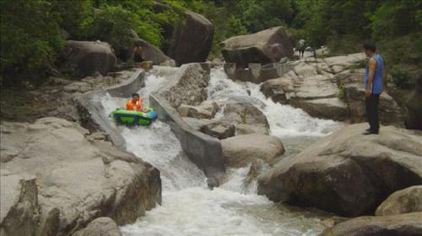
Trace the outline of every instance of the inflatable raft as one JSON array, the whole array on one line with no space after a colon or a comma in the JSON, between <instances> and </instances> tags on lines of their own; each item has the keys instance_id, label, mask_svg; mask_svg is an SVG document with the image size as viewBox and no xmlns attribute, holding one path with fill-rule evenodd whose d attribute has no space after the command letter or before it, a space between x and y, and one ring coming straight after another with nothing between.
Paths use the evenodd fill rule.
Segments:
<instances>
[{"instance_id":1,"label":"inflatable raft","mask_svg":"<svg viewBox=\"0 0 422 236\"><path fill-rule=\"evenodd\" d=\"M114 111L113 111L111 115L116 123L118 124L131 126L134 125L146 126L150 125L153 121L157 119L157 113L152 108L148 108L146 112L142 112L130 110L126 110L121 108L118 108Z\"/></svg>"}]
</instances>

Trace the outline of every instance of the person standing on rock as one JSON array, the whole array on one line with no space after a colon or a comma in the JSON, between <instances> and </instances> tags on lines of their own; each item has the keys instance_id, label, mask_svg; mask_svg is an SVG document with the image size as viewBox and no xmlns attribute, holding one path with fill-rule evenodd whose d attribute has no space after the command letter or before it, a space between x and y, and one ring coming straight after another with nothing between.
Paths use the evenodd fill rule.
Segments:
<instances>
[{"instance_id":1,"label":"person standing on rock","mask_svg":"<svg viewBox=\"0 0 422 236\"><path fill-rule=\"evenodd\" d=\"M299 50L299 57L300 59L304 58L304 52L306 47L306 43L304 39L300 39L298 42L297 47L298 52Z\"/></svg>"},{"instance_id":2,"label":"person standing on rock","mask_svg":"<svg viewBox=\"0 0 422 236\"><path fill-rule=\"evenodd\" d=\"M143 49L140 42L135 42L133 50L133 59L134 63L139 63L143 61L142 52Z\"/></svg>"},{"instance_id":3,"label":"person standing on rock","mask_svg":"<svg viewBox=\"0 0 422 236\"><path fill-rule=\"evenodd\" d=\"M363 46L364 51L369 60L367 65L365 74L364 78L365 86L365 96L366 114L368 122L370 127L363 133L366 135L375 134L379 134L379 126L378 111L379 97L383 90L383 83L385 75L384 65L384 61L381 55L376 52L376 47L374 43L365 43Z\"/></svg>"}]
</instances>

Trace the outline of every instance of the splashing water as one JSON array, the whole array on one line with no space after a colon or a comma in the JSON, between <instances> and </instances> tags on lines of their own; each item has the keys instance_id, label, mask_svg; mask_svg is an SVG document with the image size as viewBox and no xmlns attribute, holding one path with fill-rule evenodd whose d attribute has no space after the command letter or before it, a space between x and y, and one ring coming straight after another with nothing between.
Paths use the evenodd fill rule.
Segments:
<instances>
[{"instance_id":1,"label":"splashing water","mask_svg":"<svg viewBox=\"0 0 422 236\"><path fill-rule=\"evenodd\" d=\"M253 236L268 235L318 235L324 228L318 215L311 214L306 217L302 211L293 211L270 201L265 197L256 194L256 184L245 186L244 181L250 168L229 169L226 183L213 190L209 190L206 185L206 177L182 152L180 144L168 125L157 120L149 127L140 127L136 128L118 127L127 144L127 150L151 164L160 170L163 190L162 194L162 204L149 211L135 223L120 228L124 236L168 236L190 236L249 235ZM276 135L316 135L321 136L327 134L334 122L310 118L306 113L290 107L272 103L260 94L258 85L245 83L241 84L229 81L221 70L213 70L209 87L209 98L214 99L227 99L236 96L249 99L259 105L268 118L272 133ZM166 82L167 78L152 75L148 75L145 82L145 86L139 92L146 102L150 93L158 89ZM107 96L101 98L106 116L117 107L122 107L126 100Z\"/></svg>"},{"instance_id":2,"label":"splashing water","mask_svg":"<svg viewBox=\"0 0 422 236\"><path fill-rule=\"evenodd\" d=\"M300 109L294 108L288 105L284 105L275 103L270 99L267 99L264 94L260 91L260 85L255 84L248 82L235 82L227 78L227 76L222 69L214 69L211 74L210 84L208 90L209 99L218 100L238 99L249 100L259 108L266 116L270 126L270 130L272 135L282 138L288 137L307 136L324 136L328 134L341 126L341 124L337 122L310 117L307 113Z\"/></svg>"}]
</instances>

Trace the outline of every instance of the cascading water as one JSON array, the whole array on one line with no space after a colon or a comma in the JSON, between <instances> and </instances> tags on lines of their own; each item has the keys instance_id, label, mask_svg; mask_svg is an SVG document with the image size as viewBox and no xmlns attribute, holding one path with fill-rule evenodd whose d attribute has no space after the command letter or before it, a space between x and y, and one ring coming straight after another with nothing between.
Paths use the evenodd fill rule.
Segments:
<instances>
[{"instance_id":1,"label":"cascading water","mask_svg":"<svg viewBox=\"0 0 422 236\"><path fill-rule=\"evenodd\" d=\"M315 136L317 137L324 136L331 132L339 126L339 124L331 120L324 120L311 117L301 109L294 108L288 105L282 105L274 102L270 99L267 99L264 94L260 91L260 86L256 84L248 82L240 83L229 80L223 70L219 69L213 69L211 76L210 85L208 88L208 95L210 99L217 100L222 100L243 98L243 100L248 99L264 112L270 125L271 134L283 138L287 137L308 136Z\"/></svg>"},{"instance_id":2,"label":"cascading water","mask_svg":"<svg viewBox=\"0 0 422 236\"><path fill-rule=\"evenodd\" d=\"M207 188L205 176L196 166L189 161L182 151L179 142L167 124L157 121L147 128L134 128L118 127L126 141L128 150L154 166L160 170L163 185L162 200L162 205L148 212L135 223L121 227L124 236L146 235L151 236L184 235L254 235L317 235L324 229L321 220L316 214L302 211L288 209L282 205L275 204L263 196L257 195L254 187L245 188L244 180L250 168L228 169L228 181L221 186L212 190ZM272 134L282 138L292 136L308 137L325 135L337 124L332 121L321 120L312 118L300 110L287 106L276 104L266 99L260 91L258 85L247 83L240 84L228 80L223 70L213 70L208 90L210 99L232 99L236 97L253 100L268 117ZM150 94L166 82L166 78L153 75L147 76L145 86L138 92L146 99ZM124 104L124 100L107 96L101 99L106 115Z\"/></svg>"}]
</instances>

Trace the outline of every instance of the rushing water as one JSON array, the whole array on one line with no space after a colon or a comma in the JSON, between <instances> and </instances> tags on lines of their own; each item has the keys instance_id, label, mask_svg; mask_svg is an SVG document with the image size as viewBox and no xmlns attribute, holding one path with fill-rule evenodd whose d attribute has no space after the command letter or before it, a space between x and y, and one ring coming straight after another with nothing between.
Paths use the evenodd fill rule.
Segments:
<instances>
[{"instance_id":1,"label":"rushing water","mask_svg":"<svg viewBox=\"0 0 422 236\"><path fill-rule=\"evenodd\" d=\"M148 212L135 223L121 227L124 236L156 236L201 235L205 236L234 235L316 235L323 230L322 222L316 214L289 209L284 206L275 204L264 197L256 194L256 184L245 186L244 181L249 169L245 168L228 170L228 181L218 188L211 190L207 188L205 175L195 165L191 163L183 153L179 143L167 124L157 121L147 128L134 128L118 127L127 143L127 150L134 153L160 170L163 185L162 200L162 205ZM259 86L251 83L236 83L227 79L225 73L221 70L213 70L208 91L210 99L248 99L257 104L267 117L270 124L271 133L283 139L296 141L291 143L299 143L310 138L326 135L338 125L334 122L312 118L302 111L285 105L276 104L266 98L259 90ZM153 75L146 77L146 86L139 91L144 98L157 89L166 82L166 78ZM123 105L124 100L107 96L101 99L106 114ZM292 149L299 146L291 145Z\"/></svg>"}]
</instances>

